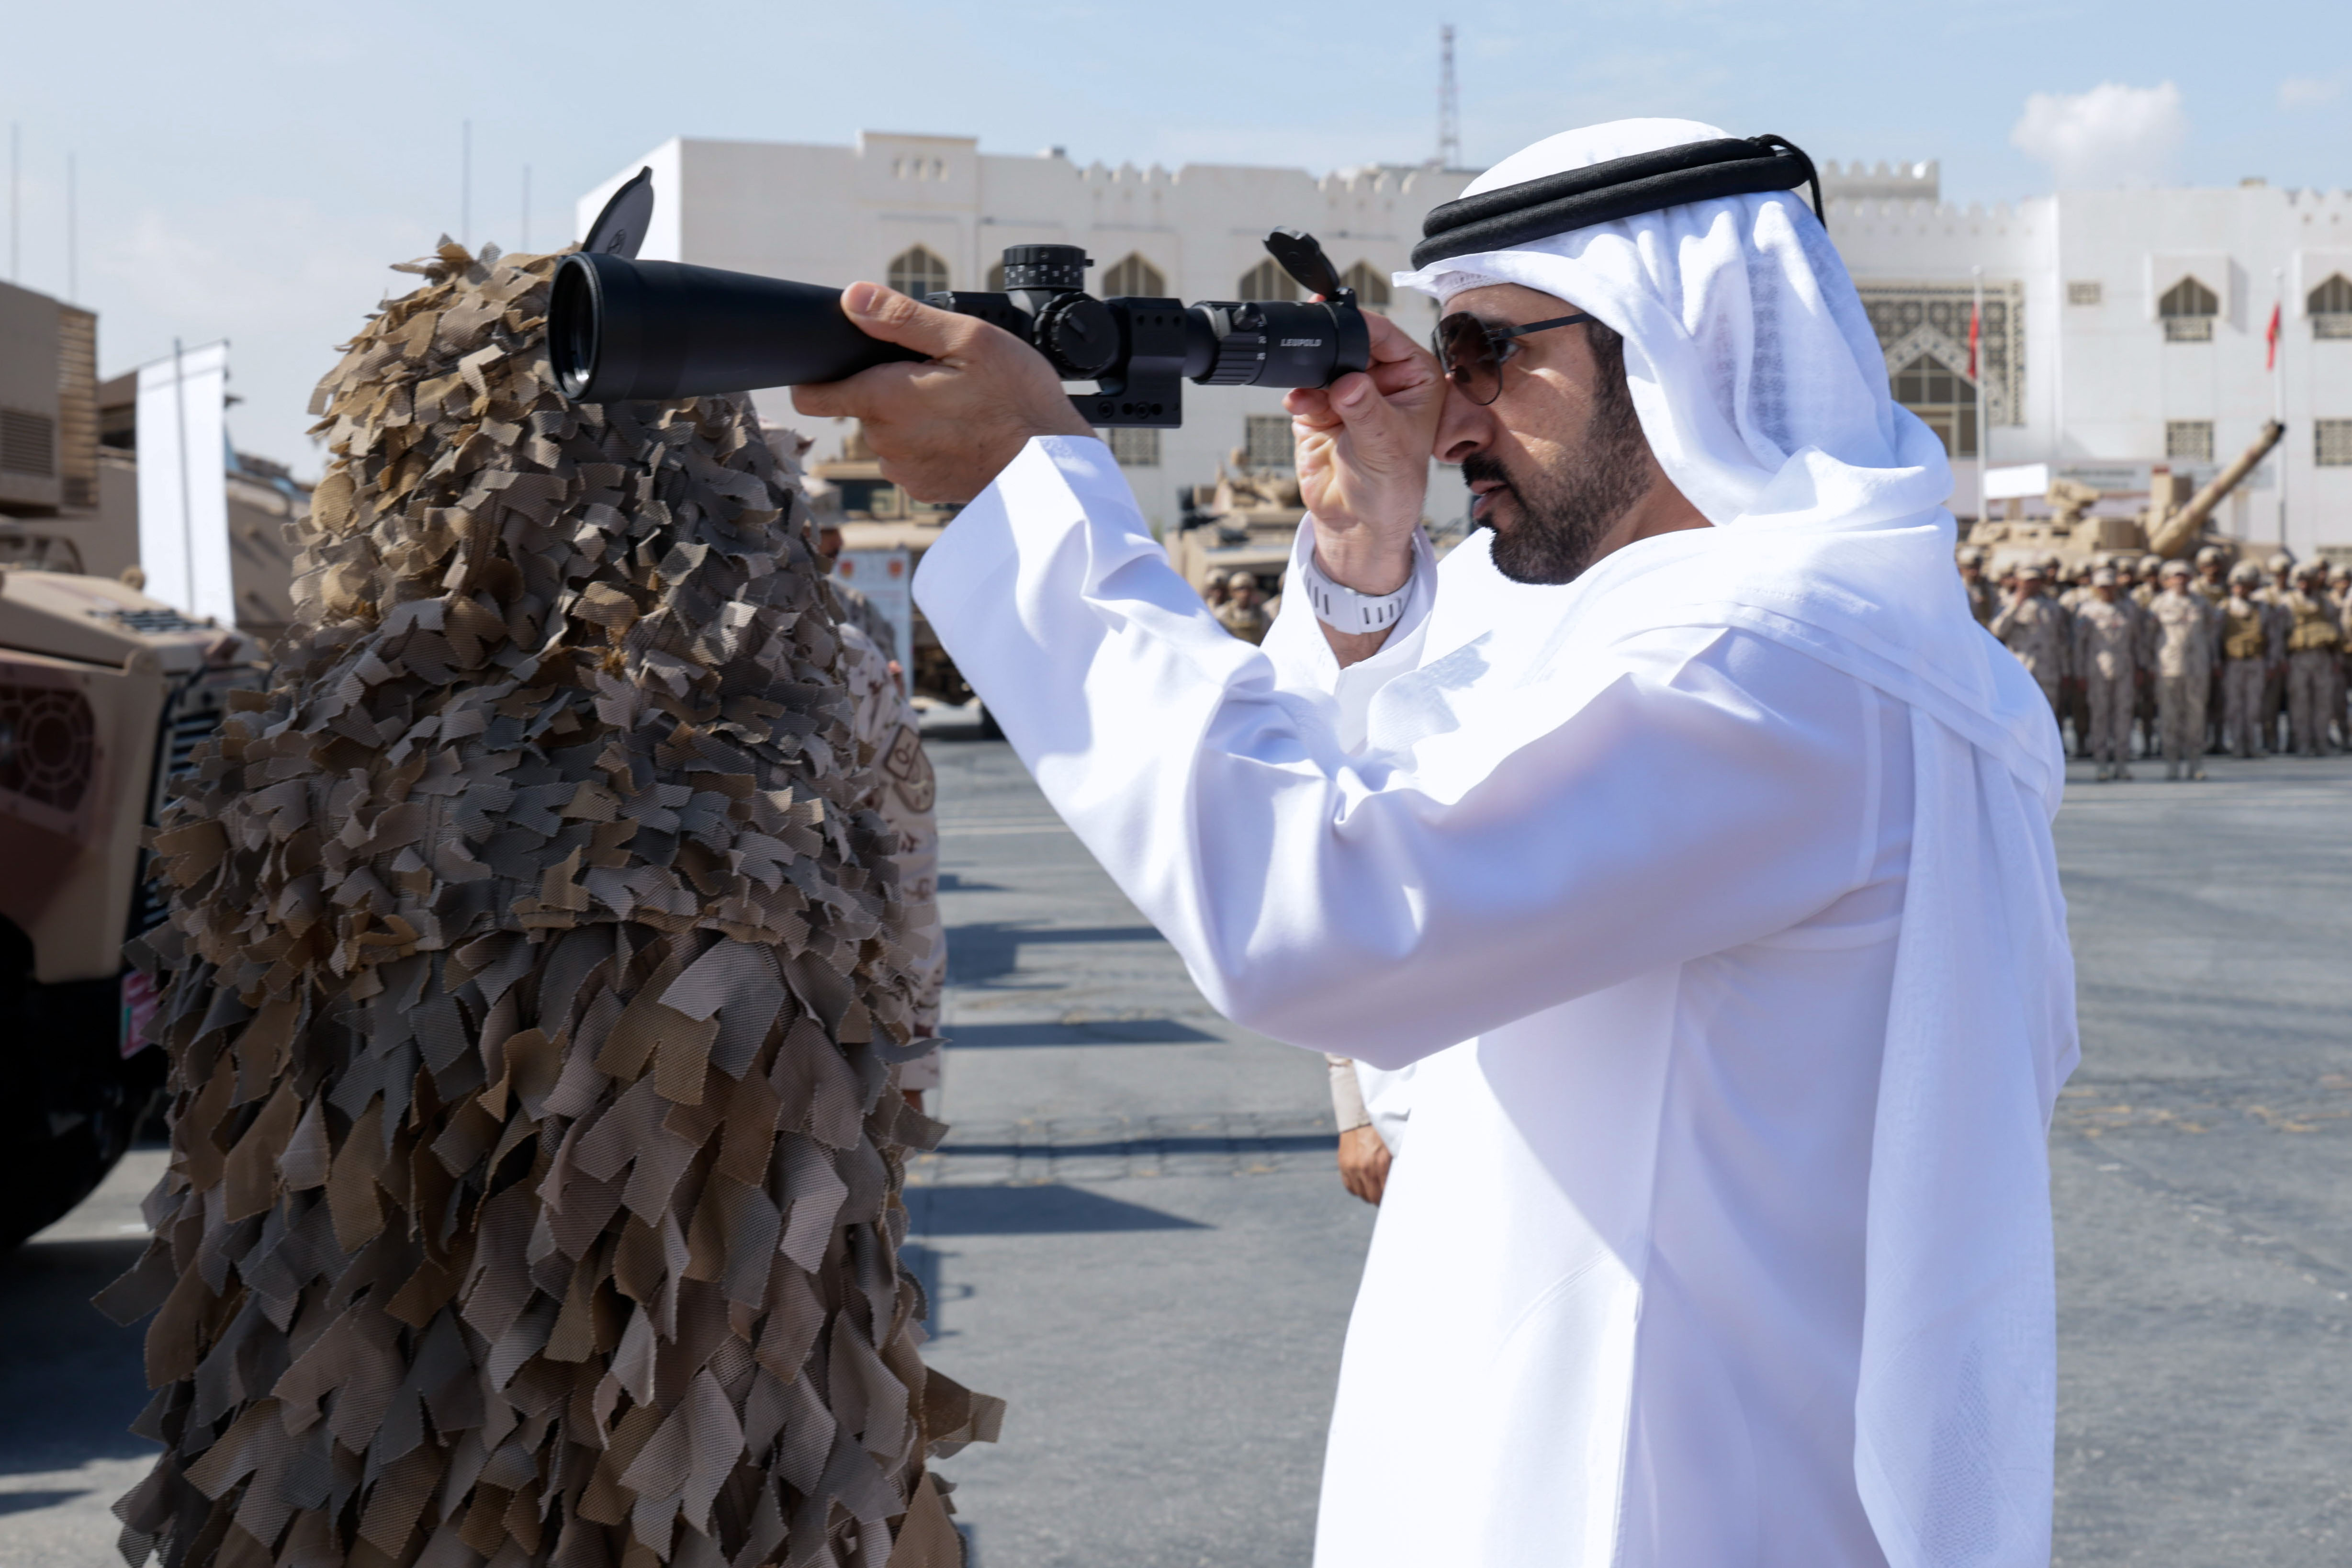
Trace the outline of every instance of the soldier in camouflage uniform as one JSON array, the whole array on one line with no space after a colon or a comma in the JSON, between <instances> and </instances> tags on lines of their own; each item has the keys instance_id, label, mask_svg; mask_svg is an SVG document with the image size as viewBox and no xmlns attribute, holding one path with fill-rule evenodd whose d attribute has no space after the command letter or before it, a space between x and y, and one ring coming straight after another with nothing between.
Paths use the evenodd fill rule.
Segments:
<instances>
[{"instance_id":1,"label":"soldier in camouflage uniform","mask_svg":"<svg viewBox=\"0 0 2352 1568\"><path fill-rule=\"evenodd\" d=\"M2121 595L2138 614L2144 649L2153 646L2154 627L2147 611L2158 590L2158 576L2163 559L2150 552L2135 558L2127 558L2119 571L2119 585L2128 581L2128 589ZM2140 754L2150 759L2159 752L2161 742L2157 721L2156 687L2152 671L2143 657L2138 671L2134 709L2141 737Z\"/></svg>"},{"instance_id":2,"label":"soldier in camouflage uniform","mask_svg":"<svg viewBox=\"0 0 2352 1568\"><path fill-rule=\"evenodd\" d=\"M2189 567L2184 561L2166 562L2161 576L2163 590L2150 604L2154 637L2147 659L2157 672L2159 729L2168 780L2205 778L2202 763L2205 700L2213 655L2210 613L2202 598L2189 591Z\"/></svg>"},{"instance_id":3,"label":"soldier in camouflage uniform","mask_svg":"<svg viewBox=\"0 0 2352 1568\"><path fill-rule=\"evenodd\" d=\"M2196 576L2190 587L2210 604L2218 605L2230 595L2227 576L2228 563L2226 553L2220 545L2207 544L2195 553Z\"/></svg>"},{"instance_id":4,"label":"soldier in camouflage uniform","mask_svg":"<svg viewBox=\"0 0 2352 1568\"><path fill-rule=\"evenodd\" d=\"M2335 668L2343 637L2338 612L2325 593L2325 567L2316 562L2300 568L2285 606L2291 618L2287 637L2287 685L2293 743L2297 755L2317 757L2329 752L2328 708L2334 698Z\"/></svg>"},{"instance_id":5,"label":"soldier in camouflage uniform","mask_svg":"<svg viewBox=\"0 0 2352 1568\"><path fill-rule=\"evenodd\" d=\"M2345 634L2336 658L2333 699L2328 709L2344 749L2352 752L2352 568L2339 563L2328 568L2326 595L2335 609L2337 626Z\"/></svg>"},{"instance_id":6,"label":"soldier in camouflage uniform","mask_svg":"<svg viewBox=\"0 0 2352 1568\"><path fill-rule=\"evenodd\" d=\"M2293 613L2289 604L2294 595L2293 575L2294 556L2283 549L2270 555L2263 564L2268 579L2255 595L2277 626L2282 639L2292 630ZM2285 667L2283 662L2266 679L2261 723L2265 752L2282 752L2288 749L2280 733L2287 708Z\"/></svg>"},{"instance_id":7,"label":"soldier in camouflage uniform","mask_svg":"<svg viewBox=\"0 0 2352 1568\"><path fill-rule=\"evenodd\" d=\"M2130 780L2131 729L2139 654L2145 642L2138 611L2118 595L2118 575L2111 566L2094 572L2089 596L2075 607L2071 664L2086 693L2088 741L2097 766L2097 781Z\"/></svg>"},{"instance_id":8,"label":"soldier in camouflage uniform","mask_svg":"<svg viewBox=\"0 0 2352 1568\"><path fill-rule=\"evenodd\" d=\"M1246 571L1236 569L1227 576L1228 599L1213 612L1217 619L1233 636L1254 644L1262 643L1272 623L1261 603L1260 590L1256 579Z\"/></svg>"},{"instance_id":9,"label":"soldier in camouflage uniform","mask_svg":"<svg viewBox=\"0 0 2352 1568\"><path fill-rule=\"evenodd\" d=\"M2064 626L2069 652L2068 675L2063 685L2064 714L2074 737L2074 750L2076 759L2088 760L2093 756L2092 724L2086 672L2072 654L2076 645L2080 607L2093 600L2092 583L2095 569L2090 561L2079 561L2063 569L2067 586L2054 596L2064 616Z\"/></svg>"},{"instance_id":10,"label":"soldier in camouflage uniform","mask_svg":"<svg viewBox=\"0 0 2352 1568\"><path fill-rule=\"evenodd\" d=\"M2197 551L2194 557L2196 574L2190 584L2191 591L2203 599L2217 616L2230 592L2226 578L2229 563L2227 552L2218 544L2207 544ZM2228 749L2222 723L2226 707L2222 687L2222 660L2216 658L2209 686L2207 711L2207 754L2220 754ZM2218 619L2212 631L2218 647L2221 633Z\"/></svg>"},{"instance_id":11,"label":"soldier in camouflage uniform","mask_svg":"<svg viewBox=\"0 0 2352 1568\"><path fill-rule=\"evenodd\" d=\"M2039 685L2053 709L2053 723L2058 720L2062 681L2066 670L2068 635L2063 610L2042 591L2048 576L2038 563L2020 566L2010 600L1994 617L1988 629L2015 655Z\"/></svg>"},{"instance_id":12,"label":"soldier in camouflage uniform","mask_svg":"<svg viewBox=\"0 0 2352 1568\"><path fill-rule=\"evenodd\" d=\"M2262 755L2258 711L2268 674L2284 660L2284 642L2274 619L2254 596L2262 585L2262 573L2252 562L2242 562L2231 570L2227 583L2228 594L2220 609L2225 750L2242 759Z\"/></svg>"},{"instance_id":13,"label":"soldier in camouflage uniform","mask_svg":"<svg viewBox=\"0 0 2352 1568\"><path fill-rule=\"evenodd\" d=\"M1972 615L1979 625L1987 625L1992 619L1996 606L1995 595L1984 574L1985 552L1979 547L1964 546L1958 552L1957 566L1969 597Z\"/></svg>"}]
</instances>

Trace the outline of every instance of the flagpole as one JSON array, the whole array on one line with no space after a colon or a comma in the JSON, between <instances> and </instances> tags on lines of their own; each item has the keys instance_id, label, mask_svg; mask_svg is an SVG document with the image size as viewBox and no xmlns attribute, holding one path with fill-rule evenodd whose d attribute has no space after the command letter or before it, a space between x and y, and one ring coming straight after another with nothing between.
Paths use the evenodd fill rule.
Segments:
<instances>
[{"instance_id":1,"label":"flagpole","mask_svg":"<svg viewBox=\"0 0 2352 1568\"><path fill-rule=\"evenodd\" d=\"M1989 439L1988 404L1984 387L1983 364L1979 345L1982 333L1983 310L1982 267L1972 267L1973 298L1969 348L1970 359L1969 371L1975 395L1977 427L1978 521L1989 521L1990 512L1986 495Z\"/></svg>"}]
</instances>

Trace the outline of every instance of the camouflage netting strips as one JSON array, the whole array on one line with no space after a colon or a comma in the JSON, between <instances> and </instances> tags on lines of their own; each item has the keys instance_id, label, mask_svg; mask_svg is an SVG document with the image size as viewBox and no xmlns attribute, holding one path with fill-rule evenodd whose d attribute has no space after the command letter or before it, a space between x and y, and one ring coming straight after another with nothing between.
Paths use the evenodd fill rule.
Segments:
<instances>
[{"instance_id":1,"label":"camouflage netting strips","mask_svg":"<svg viewBox=\"0 0 2352 1568\"><path fill-rule=\"evenodd\" d=\"M1000 1406L923 1368L920 1290L899 1268L901 1151L941 1133L892 1091L890 1062L913 1053L888 830L846 806L864 788L803 502L740 401L572 407L548 384L541 324L553 258L477 259L446 241L415 292L386 306L320 390L333 462L319 490L276 688L243 704L169 808L156 839L173 919L146 941L171 981L158 1027L173 1063L173 1157L148 1207L156 1240L101 1303L125 1320L152 1310L147 1373L159 1391L136 1429L166 1445L152 1474L120 1504L129 1559L207 1565L634 1568L956 1563L961 1554L925 1458L992 1434Z\"/></svg>"}]
</instances>

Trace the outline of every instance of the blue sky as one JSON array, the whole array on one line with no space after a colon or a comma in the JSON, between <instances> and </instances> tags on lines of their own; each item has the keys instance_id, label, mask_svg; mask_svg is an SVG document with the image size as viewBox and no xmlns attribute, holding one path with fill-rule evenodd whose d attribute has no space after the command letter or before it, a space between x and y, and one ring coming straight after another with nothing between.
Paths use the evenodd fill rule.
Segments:
<instances>
[{"instance_id":1,"label":"blue sky","mask_svg":"<svg viewBox=\"0 0 2352 1568\"><path fill-rule=\"evenodd\" d=\"M1666 0L1638 6L1512 3L1265 5L919 4L672 5L573 0L537 5L353 6L256 0L15 8L0 65L0 118L22 126L21 283L66 291L65 161L79 158L79 298L100 312L101 366L109 374L186 342L231 339L238 444L316 473L320 457L302 434L308 387L394 276L382 269L460 225L460 121L473 120L473 236L511 247L520 237L521 167L532 165L535 243L563 237L575 195L672 134L845 142L861 128L976 133L987 151L1024 153L1060 143L1078 161L1305 164L1421 161L1433 152L1438 26L1456 26L1466 163L1484 163L1553 130L1623 115L1667 113L1789 136L1822 158L1941 162L1948 199L2004 201L2077 182L2352 184L2352 5L2301 0L2243 12L2164 0L2147 4Z\"/></svg>"}]
</instances>

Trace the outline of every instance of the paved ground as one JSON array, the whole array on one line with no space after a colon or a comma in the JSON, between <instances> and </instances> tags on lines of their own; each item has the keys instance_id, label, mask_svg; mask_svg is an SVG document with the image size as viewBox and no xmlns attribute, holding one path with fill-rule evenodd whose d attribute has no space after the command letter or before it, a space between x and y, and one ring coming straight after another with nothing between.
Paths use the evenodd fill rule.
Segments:
<instances>
[{"instance_id":1,"label":"paved ground","mask_svg":"<svg viewBox=\"0 0 2352 1568\"><path fill-rule=\"evenodd\" d=\"M1307 1562L1323 1425L1370 1214L1337 1186L1318 1059L1253 1039L1207 1012L1170 952L1059 827L1001 743L938 740L952 961L950 1148L914 1173L915 1261L935 1287L939 1365L1013 1403L1002 1445L971 1448L945 1465L985 1568L1181 1564L1281 1568ZM2060 1228L2063 1349L2058 1560L2064 1564L2342 1564L2352 1552L2352 763L2216 764L2211 784L2080 786L2059 826L2080 963L2085 1055L2053 1140ZM0 1568L110 1562L109 1501L138 1470L141 1444L121 1433L142 1402L137 1340L76 1305L135 1254L135 1201L160 1156L142 1152L90 1204L0 1266Z\"/></svg>"}]
</instances>

